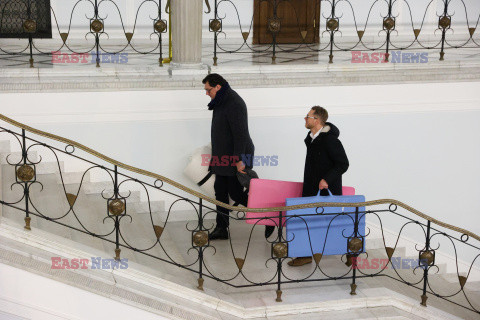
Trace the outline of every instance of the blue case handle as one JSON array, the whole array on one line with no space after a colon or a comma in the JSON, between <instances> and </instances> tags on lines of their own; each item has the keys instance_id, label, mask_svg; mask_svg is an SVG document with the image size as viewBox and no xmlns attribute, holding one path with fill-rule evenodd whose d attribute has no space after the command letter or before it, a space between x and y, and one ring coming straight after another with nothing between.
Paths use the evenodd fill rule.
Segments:
<instances>
[{"instance_id":1,"label":"blue case handle","mask_svg":"<svg viewBox=\"0 0 480 320\"><path fill-rule=\"evenodd\" d=\"M320 192L321 192L320 188L317 194L317 197L321 197ZM329 189L327 189L327 190L329 194L329 196L333 196L333 195Z\"/></svg>"}]
</instances>

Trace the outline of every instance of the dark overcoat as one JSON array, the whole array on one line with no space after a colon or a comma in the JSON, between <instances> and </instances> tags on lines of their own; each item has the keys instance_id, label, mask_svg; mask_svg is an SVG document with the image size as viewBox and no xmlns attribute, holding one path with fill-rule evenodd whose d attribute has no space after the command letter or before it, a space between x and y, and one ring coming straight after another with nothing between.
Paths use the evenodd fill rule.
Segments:
<instances>
[{"instance_id":1,"label":"dark overcoat","mask_svg":"<svg viewBox=\"0 0 480 320\"><path fill-rule=\"evenodd\" d=\"M307 149L307 153L305 162L303 191L302 194L304 197L317 195L319 188L319 184L322 179L326 181L332 194L337 195L342 195L342 174L346 172L349 166L349 162L342 144L338 138L340 133L338 128L332 124L327 122L319 135L312 141L310 133L306 136L305 142ZM328 195L328 190L322 190L321 195Z\"/></svg>"},{"instance_id":2,"label":"dark overcoat","mask_svg":"<svg viewBox=\"0 0 480 320\"><path fill-rule=\"evenodd\" d=\"M217 175L230 176L236 175L237 170L235 164L237 159L243 161L247 168L252 168L253 164L254 150L254 145L249 133L247 108L243 99L226 83L217 93L215 97L209 104L209 110L213 110L211 129L212 157L211 166L211 171Z\"/></svg>"}]
</instances>

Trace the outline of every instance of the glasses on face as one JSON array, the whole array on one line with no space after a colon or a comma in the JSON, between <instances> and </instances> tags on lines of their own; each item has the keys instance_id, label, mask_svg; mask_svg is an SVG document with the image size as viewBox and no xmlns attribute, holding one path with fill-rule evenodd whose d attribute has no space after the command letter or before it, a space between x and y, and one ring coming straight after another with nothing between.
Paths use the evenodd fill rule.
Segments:
<instances>
[{"instance_id":1,"label":"glasses on face","mask_svg":"<svg viewBox=\"0 0 480 320\"><path fill-rule=\"evenodd\" d=\"M305 115L305 119L309 118L312 119L318 119L318 118L307 115L306 117Z\"/></svg>"},{"instance_id":2,"label":"glasses on face","mask_svg":"<svg viewBox=\"0 0 480 320\"><path fill-rule=\"evenodd\" d=\"M212 92L210 91L212 90L216 87L212 87L208 89L205 88L205 91L208 93Z\"/></svg>"}]
</instances>

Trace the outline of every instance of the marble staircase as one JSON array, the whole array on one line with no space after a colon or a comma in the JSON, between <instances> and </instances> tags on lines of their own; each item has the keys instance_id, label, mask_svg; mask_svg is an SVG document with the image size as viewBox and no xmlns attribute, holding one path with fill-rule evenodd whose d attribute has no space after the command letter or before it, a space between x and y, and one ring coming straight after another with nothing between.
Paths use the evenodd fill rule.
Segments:
<instances>
[{"instance_id":1,"label":"marble staircase","mask_svg":"<svg viewBox=\"0 0 480 320\"><path fill-rule=\"evenodd\" d=\"M122 240L137 248L151 248L156 240L152 224L166 226L161 238L162 246L156 245L148 253L173 263L167 263L137 251L121 248L121 258L128 259L128 268L124 270L51 270L51 257L80 258L98 257L109 258L114 256L114 244L33 216L30 231L23 230L24 213L3 205L0 226L0 262L72 285L174 319L251 319L262 318L284 320L300 316L310 319L326 318L335 319L480 319L480 315L429 294L427 309L419 305L421 291L386 277L366 277L357 280L357 295L350 295L350 280L291 283L283 285L283 303L275 302L275 286L271 285L238 289L206 277L203 292L197 289L197 274L174 265L191 265L192 269L197 270L196 251L190 250L192 233L186 229L194 226L195 222L166 220L165 201L156 200L151 203L151 211L138 190L133 189L126 206L131 219L121 220ZM94 180L90 174L65 171L64 163L44 161L37 166L37 180L43 183L43 191L39 185L32 187L30 196L38 211L56 219L69 211L70 206L65 197L65 192L76 194L83 176L82 186L75 202L75 215L69 213L61 221L76 228L85 228L98 234L109 234L106 238L114 242L113 223L108 218L102 223L107 211L106 200L101 197L112 193L112 182ZM264 282L275 276L276 263L266 261L271 254L271 245L263 238L263 228L250 226L240 221L234 221L231 226L231 241L212 241L215 250L205 250L205 274L211 274L223 279L234 278L239 273L233 258L248 254L242 271L249 279L238 277L233 281L235 285L247 285L249 281ZM10 189L11 182L15 180L13 167L5 163L6 155L12 153L11 160L21 156L16 150L10 151L10 142L0 141L1 180L4 200L13 202L21 191L18 186ZM446 264L439 264L438 274L429 278L430 285L442 294L454 293L460 289L457 274L446 273ZM336 256L326 256L321 259L322 269L331 276L338 276L350 269ZM367 241L368 258L387 258L382 239L373 237ZM284 268L285 277L300 279L314 272L323 279L313 263L299 268ZM467 281L464 290L474 307L480 309L480 281ZM421 272L413 273L411 269L389 270L385 273L415 284L422 278ZM405 247L397 247L395 256L410 258ZM40 159L38 154L32 153L29 158L35 162ZM252 232L251 244L244 236ZM360 270L366 274L374 273L378 270ZM58 172L59 165L63 175L63 185ZM213 221L207 220L205 225L212 225Z\"/></svg>"}]
</instances>

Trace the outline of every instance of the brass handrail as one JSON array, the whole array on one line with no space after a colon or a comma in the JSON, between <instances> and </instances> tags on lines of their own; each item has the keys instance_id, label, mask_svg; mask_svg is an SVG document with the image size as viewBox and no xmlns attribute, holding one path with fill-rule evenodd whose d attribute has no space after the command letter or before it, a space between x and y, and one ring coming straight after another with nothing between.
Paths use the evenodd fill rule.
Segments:
<instances>
[{"instance_id":1,"label":"brass handrail","mask_svg":"<svg viewBox=\"0 0 480 320\"><path fill-rule=\"evenodd\" d=\"M187 187L175 181L158 174L131 166L115 160L72 140L68 139L52 134L33 128L0 114L0 119L12 125L38 135L77 147L82 150L111 164L129 171L148 176L160 180L192 195L232 211L262 213L260 212L282 211L320 207L356 207L371 206L385 204L393 204L403 208L422 218L430 221L438 225L463 234L480 241L480 236L469 231L446 223L431 217L397 200L391 199L382 199L371 201L352 203L324 203L320 202L316 203L298 205L279 207L257 208L249 208L232 206L212 198Z\"/></svg>"}]
</instances>

